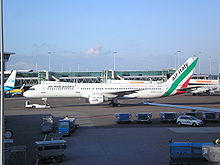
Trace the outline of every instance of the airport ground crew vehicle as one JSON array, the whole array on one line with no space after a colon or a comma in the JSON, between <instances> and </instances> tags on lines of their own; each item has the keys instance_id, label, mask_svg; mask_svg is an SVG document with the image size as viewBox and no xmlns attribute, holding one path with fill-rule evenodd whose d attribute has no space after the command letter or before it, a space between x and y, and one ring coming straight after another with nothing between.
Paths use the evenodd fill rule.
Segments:
<instances>
[{"instance_id":1,"label":"airport ground crew vehicle","mask_svg":"<svg viewBox=\"0 0 220 165\"><path fill-rule=\"evenodd\" d=\"M37 158L42 162L53 162L53 163L57 162L61 162L63 161L64 153L66 149L67 145L65 140L53 140L51 141L36 141L35 144L36 145L35 147L37 154Z\"/></svg>"},{"instance_id":2,"label":"airport ground crew vehicle","mask_svg":"<svg viewBox=\"0 0 220 165\"><path fill-rule=\"evenodd\" d=\"M50 108L50 105L48 104L32 104L30 100L26 100L28 101L25 101L25 108L40 108L45 109L46 108Z\"/></svg>"},{"instance_id":3,"label":"airport ground crew vehicle","mask_svg":"<svg viewBox=\"0 0 220 165\"><path fill-rule=\"evenodd\" d=\"M64 134L62 135L64 136L70 136L70 135L77 127L76 123L75 122L75 118L67 118L69 119L65 119L59 120L58 125L58 133Z\"/></svg>"}]
</instances>

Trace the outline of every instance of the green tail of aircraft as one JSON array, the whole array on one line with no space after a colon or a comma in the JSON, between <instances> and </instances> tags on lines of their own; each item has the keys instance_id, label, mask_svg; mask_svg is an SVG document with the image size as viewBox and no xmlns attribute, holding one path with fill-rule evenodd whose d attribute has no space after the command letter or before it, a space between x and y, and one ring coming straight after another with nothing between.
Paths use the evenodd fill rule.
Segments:
<instances>
[{"instance_id":1,"label":"green tail of aircraft","mask_svg":"<svg viewBox=\"0 0 220 165\"><path fill-rule=\"evenodd\" d=\"M169 86L168 90L163 94L163 98L164 97L171 95L174 95L184 93L186 92L183 90L181 91L182 88L187 88L189 81L191 77L196 66L197 60L198 62L198 57L191 57L178 69L176 71L165 83L166 84Z\"/></svg>"}]
</instances>

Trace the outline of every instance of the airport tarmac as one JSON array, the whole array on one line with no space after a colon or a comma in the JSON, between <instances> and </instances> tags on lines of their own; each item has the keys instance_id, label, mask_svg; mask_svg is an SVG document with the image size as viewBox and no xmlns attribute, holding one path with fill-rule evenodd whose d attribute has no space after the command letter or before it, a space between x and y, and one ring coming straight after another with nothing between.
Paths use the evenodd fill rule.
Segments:
<instances>
[{"instance_id":1,"label":"airport tarmac","mask_svg":"<svg viewBox=\"0 0 220 165\"><path fill-rule=\"evenodd\" d=\"M179 109L164 107L148 106L141 104L144 101L153 101L158 103L162 103L193 106L200 107L216 108L220 109L220 96L199 96L181 95L172 97L144 100L140 99L130 100L121 100L121 107L112 107L107 103L99 105L89 105L84 99L68 98L53 98L47 100L53 108L47 109L30 109L24 108L25 98L21 97L5 99L5 115L7 119L6 129L11 129L14 134L14 145L25 145L27 148L26 157L27 155L27 164L36 164L37 160L34 148L34 142L43 140L45 136L41 134L41 120L43 115L47 114L51 114L55 117L56 121L64 116L75 117L80 127L69 137L64 138L68 144L63 163L60 164L67 165L73 164L77 165L94 164L98 165L105 164L109 165L134 164L158 164L162 165L169 164L169 149L168 145L170 138L174 141L208 142L212 142L214 139L219 137L220 131L220 123L205 123L204 127L198 127L194 128L187 126L178 126L174 123L159 123L159 112L189 112L189 110ZM134 122L126 124L116 124L114 114L119 112L128 112L132 113L132 120L135 120L135 113L140 112L152 112L153 117L152 124L138 124ZM34 103L42 103L41 99L30 99Z\"/></svg>"}]
</instances>

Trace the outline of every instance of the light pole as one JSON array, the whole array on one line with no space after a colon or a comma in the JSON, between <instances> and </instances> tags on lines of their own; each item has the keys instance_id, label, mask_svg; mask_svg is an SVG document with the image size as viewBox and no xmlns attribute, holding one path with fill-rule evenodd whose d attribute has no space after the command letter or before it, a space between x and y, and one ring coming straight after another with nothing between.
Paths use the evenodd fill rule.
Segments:
<instances>
[{"instance_id":1,"label":"light pole","mask_svg":"<svg viewBox=\"0 0 220 165\"><path fill-rule=\"evenodd\" d=\"M113 52L113 68L115 72L115 67L116 69L115 64L115 54L118 52Z\"/></svg>"},{"instance_id":2,"label":"light pole","mask_svg":"<svg viewBox=\"0 0 220 165\"><path fill-rule=\"evenodd\" d=\"M177 64L176 60L177 62L177 53L174 53L174 58L175 62L174 60L175 68L176 69L178 67L176 66Z\"/></svg>"},{"instance_id":3,"label":"light pole","mask_svg":"<svg viewBox=\"0 0 220 165\"><path fill-rule=\"evenodd\" d=\"M220 76L220 54L218 54L218 58L219 56L218 61L218 73Z\"/></svg>"},{"instance_id":4,"label":"light pole","mask_svg":"<svg viewBox=\"0 0 220 165\"><path fill-rule=\"evenodd\" d=\"M77 70L79 73L80 68L80 64L78 62L77 66Z\"/></svg>"},{"instance_id":5,"label":"light pole","mask_svg":"<svg viewBox=\"0 0 220 165\"><path fill-rule=\"evenodd\" d=\"M62 73L64 69L63 68L63 63L61 63L61 71Z\"/></svg>"},{"instance_id":6,"label":"light pole","mask_svg":"<svg viewBox=\"0 0 220 165\"><path fill-rule=\"evenodd\" d=\"M0 25L0 40L1 44L0 47L1 51L0 49L1 57L1 91L2 89L1 96L1 105L0 122L0 164L3 165L5 164L5 160L4 155L5 157L4 150L5 152L4 139L4 130L5 132L4 123L4 91L3 93L4 89L4 47L3 30L3 0L0 0Z\"/></svg>"},{"instance_id":7,"label":"light pole","mask_svg":"<svg viewBox=\"0 0 220 165\"><path fill-rule=\"evenodd\" d=\"M199 74L201 74L201 52L199 52Z\"/></svg>"},{"instance_id":8,"label":"light pole","mask_svg":"<svg viewBox=\"0 0 220 165\"><path fill-rule=\"evenodd\" d=\"M211 74L211 56L209 56L209 65L210 69L209 67L210 71L210 76Z\"/></svg>"},{"instance_id":9,"label":"light pole","mask_svg":"<svg viewBox=\"0 0 220 165\"><path fill-rule=\"evenodd\" d=\"M48 70L50 73L51 69L51 53L53 52L48 51L48 59L49 57L48 62Z\"/></svg>"},{"instance_id":10,"label":"light pole","mask_svg":"<svg viewBox=\"0 0 220 165\"><path fill-rule=\"evenodd\" d=\"M178 50L177 53L178 60L177 63L178 61L177 65L179 65L177 67L181 66L180 65L180 52L182 51Z\"/></svg>"}]
</instances>

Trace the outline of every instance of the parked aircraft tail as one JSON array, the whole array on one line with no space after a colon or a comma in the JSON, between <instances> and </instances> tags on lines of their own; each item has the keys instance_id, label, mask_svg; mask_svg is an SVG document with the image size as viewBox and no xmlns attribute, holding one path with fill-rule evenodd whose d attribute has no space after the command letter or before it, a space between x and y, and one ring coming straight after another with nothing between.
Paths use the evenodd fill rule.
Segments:
<instances>
[{"instance_id":1,"label":"parked aircraft tail","mask_svg":"<svg viewBox=\"0 0 220 165\"><path fill-rule=\"evenodd\" d=\"M181 88L187 88L189 81L192 75L195 68L196 64L198 60L198 58L196 57L190 57L185 63L179 67L176 71L165 83L166 84L170 85L169 86L168 90L165 92L163 96L168 96L172 94L178 94L183 93L186 91L181 91Z\"/></svg>"},{"instance_id":2,"label":"parked aircraft tail","mask_svg":"<svg viewBox=\"0 0 220 165\"><path fill-rule=\"evenodd\" d=\"M14 88L15 86L16 72L16 70L13 70L11 74L8 78L4 85L5 87L9 87Z\"/></svg>"}]
</instances>

